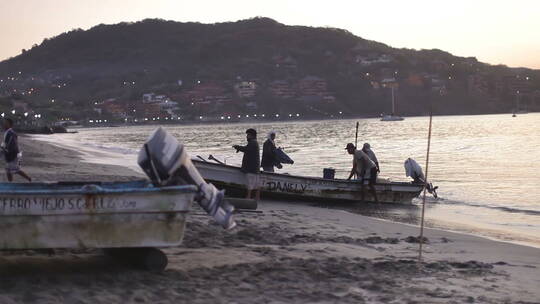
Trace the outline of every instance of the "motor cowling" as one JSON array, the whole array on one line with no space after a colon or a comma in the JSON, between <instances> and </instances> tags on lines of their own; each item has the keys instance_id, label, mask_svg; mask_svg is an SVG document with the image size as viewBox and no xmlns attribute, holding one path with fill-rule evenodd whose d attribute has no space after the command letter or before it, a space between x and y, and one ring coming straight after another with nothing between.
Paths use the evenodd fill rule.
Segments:
<instances>
[{"instance_id":1,"label":"motor cowling","mask_svg":"<svg viewBox=\"0 0 540 304\"><path fill-rule=\"evenodd\" d=\"M412 178L414 183L425 184L426 188L430 194L437 198L438 196L436 191L438 187L432 185L432 183L427 182L421 166L412 158L408 158L404 163L405 170L406 176Z\"/></svg>"},{"instance_id":2,"label":"motor cowling","mask_svg":"<svg viewBox=\"0 0 540 304\"><path fill-rule=\"evenodd\" d=\"M162 128L158 127L150 136L144 144L138 156L138 164L156 186L184 185L188 184L198 186L199 192L195 199L203 209L219 223L224 229L230 229L236 226L233 216L234 207L227 203L224 199L224 191L220 191L213 185L205 181L191 161L190 157L182 144L174 137Z\"/></svg>"}]
</instances>

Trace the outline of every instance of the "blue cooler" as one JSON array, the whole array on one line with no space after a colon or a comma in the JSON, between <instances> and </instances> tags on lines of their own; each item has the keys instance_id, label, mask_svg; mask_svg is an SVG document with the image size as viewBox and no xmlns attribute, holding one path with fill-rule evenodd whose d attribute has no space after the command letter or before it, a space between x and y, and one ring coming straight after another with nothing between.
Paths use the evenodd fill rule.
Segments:
<instances>
[{"instance_id":1,"label":"blue cooler","mask_svg":"<svg viewBox=\"0 0 540 304\"><path fill-rule=\"evenodd\" d=\"M335 169L331 168L324 168L323 171L323 178L326 179L334 179L335 177Z\"/></svg>"}]
</instances>

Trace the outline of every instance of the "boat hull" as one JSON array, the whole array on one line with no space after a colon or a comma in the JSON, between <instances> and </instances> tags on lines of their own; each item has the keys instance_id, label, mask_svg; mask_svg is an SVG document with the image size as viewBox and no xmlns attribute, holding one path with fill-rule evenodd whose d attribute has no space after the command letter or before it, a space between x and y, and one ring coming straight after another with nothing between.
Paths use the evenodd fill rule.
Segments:
<instances>
[{"instance_id":1,"label":"boat hull","mask_svg":"<svg viewBox=\"0 0 540 304\"><path fill-rule=\"evenodd\" d=\"M0 249L4 249L93 248L156 247L167 247L180 245L183 237L186 217L196 192L196 186L180 186L155 188L142 182L90 184L86 183L74 184L0 184L0 245Z\"/></svg>"},{"instance_id":2,"label":"boat hull","mask_svg":"<svg viewBox=\"0 0 540 304\"><path fill-rule=\"evenodd\" d=\"M360 182L351 181L298 176L265 172L261 172L259 179L262 198L293 200L300 200L332 202L344 201L353 202L362 202L362 194ZM215 164L207 162L194 161L195 165L203 177L218 188L226 190L227 195L238 196L245 196L247 180L245 174L237 167ZM423 189L422 185L404 182L394 182L380 181L375 186L379 202L410 204L413 198L417 197ZM366 184L365 189L365 196L363 202L375 202L374 197L370 194Z\"/></svg>"},{"instance_id":3,"label":"boat hull","mask_svg":"<svg viewBox=\"0 0 540 304\"><path fill-rule=\"evenodd\" d=\"M384 121L403 121L404 119L403 117L390 115L386 115L384 116L379 120Z\"/></svg>"}]
</instances>

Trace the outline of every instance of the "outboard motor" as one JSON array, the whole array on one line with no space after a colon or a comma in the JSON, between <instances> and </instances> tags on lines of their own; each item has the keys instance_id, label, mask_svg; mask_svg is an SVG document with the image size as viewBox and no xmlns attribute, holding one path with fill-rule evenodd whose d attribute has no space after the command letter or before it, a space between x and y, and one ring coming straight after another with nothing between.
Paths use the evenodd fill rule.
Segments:
<instances>
[{"instance_id":1,"label":"outboard motor","mask_svg":"<svg viewBox=\"0 0 540 304\"><path fill-rule=\"evenodd\" d=\"M199 194L195 199L205 211L217 221L223 228L228 229L232 228L236 226L233 216L234 207L228 204L224 199L224 191L220 191L213 185L206 182L199 173L192 163L191 159L181 143L175 138L159 126L151 135L145 143L138 156L138 163L139 165L156 186L164 186L188 184L194 185L199 188Z\"/></svg>"},{"instance_id":2,"label":"outboard motor","mask_svg":"<svg viewBox=\"0 0 540 304\"><path fill-rule=\"evenodd\" d=\"M411 177L412 178L414 183L422 184L426 184L426 188L430 194L432 194L436 199L437 197L436 189L438 189L438 186L433 187L432 183L426 183L426 181L422 168L414 159L410 158L409 158L404 162L405 172L407 177Z\"/></svg>"}]
</instances>

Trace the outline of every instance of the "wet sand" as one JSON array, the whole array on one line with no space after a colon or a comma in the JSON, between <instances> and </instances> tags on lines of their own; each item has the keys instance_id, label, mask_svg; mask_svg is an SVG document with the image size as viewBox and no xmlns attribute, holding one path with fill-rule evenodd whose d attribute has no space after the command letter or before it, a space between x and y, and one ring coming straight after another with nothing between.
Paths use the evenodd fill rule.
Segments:
<instances>
[{"instance_id":1,"label":"wet sand","mask_svg":"<svg viewBox=\"0 0 540 304\"><path fill-rule=\"evenodd\" d=\"M190 215L183 247L164 249L170 260L166 271L159 273L140 271L110 260L97 250L71 251L58 251L54 254L35 252L3 252L0 256L0 303L120 303L384 303L540 303L540 249L489 240L484 238L427 228L425 235L429 243L425 245L424 262L417 263L418 227L375 219L339 210L314 207L307 204L264 201L259 203L261 213L237 213L238 228L225 232L197 207ZM142 178L138 173L119 167L80 163L76 152L22 138L26 170L38 180L124 180Z\"/></svg>"}]
</instances>

